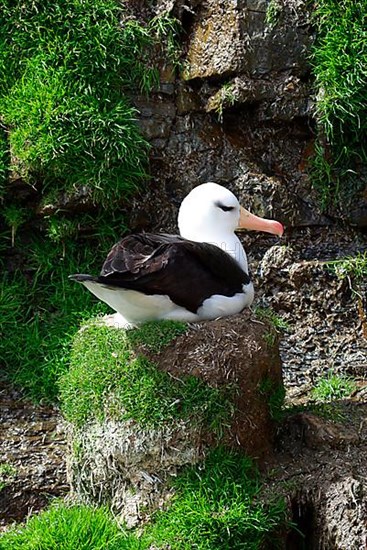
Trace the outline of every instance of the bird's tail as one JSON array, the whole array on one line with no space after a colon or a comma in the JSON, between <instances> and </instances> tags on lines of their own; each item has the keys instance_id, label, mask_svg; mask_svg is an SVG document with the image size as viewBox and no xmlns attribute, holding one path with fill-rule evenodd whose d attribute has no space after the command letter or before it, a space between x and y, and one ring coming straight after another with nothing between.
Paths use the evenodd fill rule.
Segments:
<instances>
[{"instance_id":1,"label":"bird's tail","mask_svg":"<svg viewBox=\"0 0 367 550\"><path fill-rule=\"evenodd\" d=\"M88 281L95 282L99 281L97 277L86 274L73 274L68 277L71 280L82 283Z\"/></svg>"}]
</instances>

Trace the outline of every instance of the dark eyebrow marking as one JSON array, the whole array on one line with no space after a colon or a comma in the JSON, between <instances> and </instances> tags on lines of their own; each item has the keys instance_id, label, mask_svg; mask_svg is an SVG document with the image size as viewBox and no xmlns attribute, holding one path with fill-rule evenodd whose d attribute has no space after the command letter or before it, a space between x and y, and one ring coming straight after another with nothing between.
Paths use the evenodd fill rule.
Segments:
<instances>
[{"instance_id":1,"label":"dark eyebrow marking","mask_svg":"<svg viewBox=\"0 0 367 550\"><path fill-rule=\"evenodd\" d=\"M227 206L223 204L218 201L218 202L215 203L215 207L216 206L225 212L234 210L235 207L233 206Z\"/></svg>"}]
</instances>

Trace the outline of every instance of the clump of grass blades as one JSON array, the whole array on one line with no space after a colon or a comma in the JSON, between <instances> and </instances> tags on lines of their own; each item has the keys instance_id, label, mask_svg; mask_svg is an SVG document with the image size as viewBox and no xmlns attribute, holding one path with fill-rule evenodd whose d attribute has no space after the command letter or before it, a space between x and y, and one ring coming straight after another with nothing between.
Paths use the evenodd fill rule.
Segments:
<instances>
[{"instance_id":1,"label":"clump of grass blades","mask_svg":"<svg viewBox=\"0 0 367 550\"><path fill-rule=\"evenodd\" d=\"M2 127L0 121L0 199L2 198L5 192L5 187L7 180L8 175L9 159L9 147L7 137L5 131Z\"/></svg>"},{"instance_id":2,"label":"clump of grass blades","mask_svg":"<svg viewBox=\"0 0 367 550\"><path fill-rule=\"evenodd\" d=\"M332 269L339 279L351 278L356 279L360 281L367 277L367 252L359 253L353 257L352 256L339 259L327 262L327 266Z\"/></svg>"},{"instance_id":3,"label":"clump of grass blades","mask_svg":"<svg viewBox=\"0 0 367 550\"><path fill-rule=\"evenodd\" d=\"M11 127L10 145L17 169L27 181L37 182L40 178L45 180L46 185L71 191L76 186L89 185L95 199L110 204L112 200L134 190L146 174L147 144L140 134L136 122L136 113L122 93L138 88L147 93L158 81L158 72L151 59L155 49L167 45L168 56L173 57L175 49L174 34L176 30L175 21L164 14L153 19L144 25L133 18L124 17L124 11L116 0L111 0L55 2L51 5L43 0L25 4L5 1L0 17L0 50L2 54L0 85L0 110L5 124Z\"/></svg>"},{"instance_id":4,"label":"clump of grass blades","mask_svg":"<svg viewBox=\"0 0 367 550\"><path fill-rule=\"evenodd\" d=\"M267 321L277 330L281 330L285 331L289 329L289 324L283 318L270 308L264 308L259 306L255 308L255 314L258 318L262 320Z\"/></svg>"},{"instance_id":5,"label":"clump of grass blades","mask_svg":"<svg viewBox=\"0 0 367 550\"><path fill-rule=\"evenodd\" d=\"M176 493L171 506L168 510L156 514L154 523L143 538L144 548L150 548L148 543L179 550L196 548L202 550L230 549L235 550L244 549L253 550L267 547L266 544L273 543L277 533L286 525L286 508L284 500L277 499L267 505L256 500L261 484L259 475L251 460L244 456L219 448L209 455L203 464L189 468L180 475L174 483Z\"/></svg>"},{"instance_id":6,"label":"clump of grass blades","mask_svg":"<svg viewBox=\"0 0 367 550\"><path fill-rule=\"evenodd\" d=\"M283 419L285 415L284 402L286 392L284 386L281 384L276 386L270 378L265 378L262 382L258 390L261 395L268 401L269 406L269 410L271 418L277 422L279 422Z\"/></svg>"},{"instance_id":7,"label":"clump of grass blades","mask_svg":"<svg viewBox=\"0 0 367 550\"><path fill-rule=\"evenodd\" d=\"M257 499L261 486L260 475L249 458L220 448L211 452L203 464L187 468L174 480L175 495L168 509L156 513L151 524L146 526L138 533L125 531L118 527L107 509L84 506L68 506L57 502L44 512L29 519L24 526L14 528L0 536L0 550L32 550L36 548L43 550L53 549L64 550L84 549L89 550L147 550L154 547L168 547L174 550L216 550L220 549L243 550L259 550L269 544L275 546L277 535L287 527L285 500L276 498L266 505Z\"/></svg>"},{"instance_id":8,"label":"clump of grass blades","mask_svg":"<svg viewBox=\"0 0 367 550\"><path fill-rule=\"evenodd\" d=\"M350 289L353 294L358 297L362 309L363 307L363 283L367 276L367 252L361 253L360 251L355 257L350 256L327 262L326 265L340 280L347 280Z\"/></svg>"},{"instance_id":9,"label":"clump of grass blades","mask_svg":"<svg viewBox=\"0 0 367 550\"><path fill-rule=\"evenodd\" d=\"M15 477L17 472L15 466L14 468L11 464L5 463L0 463L0 493L5 486Z\"/></svg>"},{"instance_id":10,"label":"clump of grass blades","mask_svg":"<svg viewBox=\"0 0 367 550\"><path fill-rule=\"evenodd\" d=\"M44 195L50 189L71 192L81 186L88 186L95 202L109 206L112 202L137 189L139 183L145 175L144 166L147 156L147 144L141 136L135 121L135 111L124 97L96 101L95 95L83 94L70 85L64 68L58 69L44 66L38 58L31 58L21 81L16 85L3 100L1 107L6 121L11 126L10 139L10 146L17 163L16 170L29 182L42 178Z\"/></svg>"},{"instance_id":11,"label":"clump of grass blades","mask_svg":"<svg viewBox=\"0 0 367 550\"><path fill-rule=\"evenodd\" d=\"M344 375L340 375L329 373L327 376L320 378L316 385L312 391L312 398L319 402L331 401L346 398L350 396L356 388L356 384L352 378Z\"/></svg>"},{"instance_id":12,"label":"clump of grass blades","mask_svg":"<svg viewBox=\"0 0 367 550\"><path fill-rule=\"evenodd\" d=\"M312 179L321 196L323 207L343 193L348 193L348 185L356 185L354 172L360 162L365 162L367 158L366 140L367 128L367 110L365 101L367 90L367 37L366 22L367 0L356 2L352 0L320 0L315 4L314 19L318 33L312 56L312 63L317 93L316 110L319 127L319 136L316 146L315 158L311 170Z\"/></svg>"},{"instance_id":13,"label":"clump of grass blades","mask_svg":"<svg viewBox=\"0 0 367 550\"><path fill-rule=\"evenodd\" d=\"M0 536L0 550L32 550L36 549L43 550L123 550L132 550L140 548L139 541L136 537L121 530L108 510L103 508L93 508L85 506L69 506L59 503L53 505L46 511L34 516L23 526L17 526Z\"/></svg>"},{"instance_id":14,"label":"clump of grass blades","mask_svg":"<svg viewBox=\"0 0 367 550\"><path fill-rule=\"evenodd\" d=\"M231 410L229 398L221 390L209 387L203 382L193 376L176 380L160 370L143 355L136 356L131 342L140 340L145 334L149 333L150 344L154 350L173 339L177 334L182 332L182 324L167 321L163 323L157 322L137 330L135 337L130 336L133 331L127 332L92 322L75 336L70 356L70 368L60 380L60 389L61 409L67 420L80 427L86 422L92 420L104 421L107 417L119 420L132 419L144 426L158 426L177 418L191 419L205 422L210 428L219 433L222 425L228 421ZM154 330L157 336L152 338Z\"/></svg>"}]
</instances>

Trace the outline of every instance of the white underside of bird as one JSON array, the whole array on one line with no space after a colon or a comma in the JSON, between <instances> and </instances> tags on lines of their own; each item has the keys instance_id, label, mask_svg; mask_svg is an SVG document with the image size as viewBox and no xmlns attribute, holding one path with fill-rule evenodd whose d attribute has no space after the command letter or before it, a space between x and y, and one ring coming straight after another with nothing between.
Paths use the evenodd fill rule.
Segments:
<instances>
[{"instance_id":1,"label":"white underside of bird","mask_svg":"<svg viewBox=\"0 0 367 550\"><path fill-rule=\"evenodd\" d=\"M94 282L87 281L82 284L99 299L107 304L118 313L109 319L109 324L121 327L128 328L132 325L138 325L144 322L154 320L170 320L186 322L194 322L222 317L235 314L250 306L254 297L254 288L252 282L243 286L243 292L237 293L230 297L217 294L207 298L195 313L175 304L167 295L145 295L138 291L121 289L114 289L108 288Z\"/></svg>"}]
</instances>

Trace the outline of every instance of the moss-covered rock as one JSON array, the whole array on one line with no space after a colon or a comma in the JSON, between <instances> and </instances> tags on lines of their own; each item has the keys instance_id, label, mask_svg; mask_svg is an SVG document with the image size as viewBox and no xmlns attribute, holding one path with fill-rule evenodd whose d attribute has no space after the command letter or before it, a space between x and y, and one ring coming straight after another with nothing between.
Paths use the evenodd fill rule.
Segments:
<instances>
[{"instance_id":1,"label":"moss-covered rock","mask_svg":"<svg viewBox=\"0 0 367 550\"><path fill-rule=\"evenodd\" d=\"M106 326L97 321L92 321L79 332L74 339L70 361L70 370L60 379L60 393L63 413L66 419L78 428L82 428L86 423L131 420L141 427L148 429L160 427L172 421L181 419L199 423L203 422L212 423L215 418L219 424L221 418L228 415L224 413L227 403L224 393L210 387L198 378L191 375L180 379L174 378L159 368L156 361L147 357L147 353L156 355L176 337L187 332L186 324L170 321L150 322L137 329L128 331Z\"/></svg>"}]
</instances>

